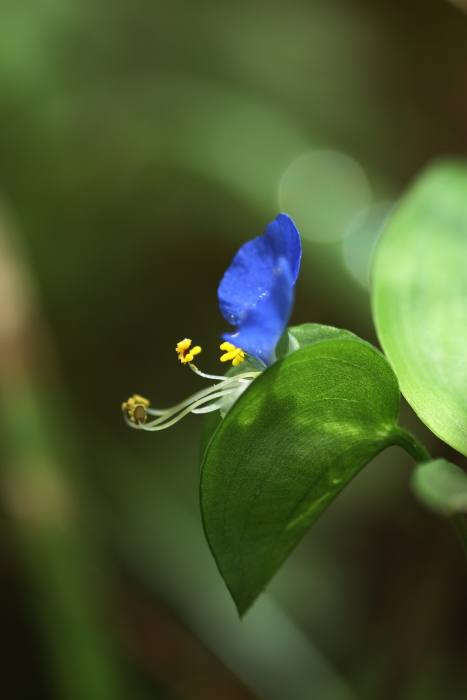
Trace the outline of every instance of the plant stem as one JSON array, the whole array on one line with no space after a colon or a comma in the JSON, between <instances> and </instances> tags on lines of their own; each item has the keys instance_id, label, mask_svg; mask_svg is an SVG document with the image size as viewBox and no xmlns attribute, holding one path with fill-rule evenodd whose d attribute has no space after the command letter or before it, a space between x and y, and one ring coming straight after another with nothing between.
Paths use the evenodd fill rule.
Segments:
<instances>
[{"instance_id":1,"label":"plant stem","mask_svg":"<svg viewBox=\"0 0 467 700\"><path fill-rule=\"evenodd\" d=\"M418 464L430 461L431 457L423 445L410 433L404 429L398 426L393 434L394 438L394 443L406 451L413 460ZM457 514L450 517L450 520L457 534L464 552L467 557L467 521L463 514Z\"/></svg>"},{"instance_id":2,"label":"plant stem","mask_svg":"<svg viewBox=\"0 0 467 700\"><path fill-rule=\"evenodd\" d=\"M428 452L422 444L410 433L398 425L393 433L393 444L398 445L408 453L417 464L430 461L431 458Z\"/></svg>"}]
</instances>

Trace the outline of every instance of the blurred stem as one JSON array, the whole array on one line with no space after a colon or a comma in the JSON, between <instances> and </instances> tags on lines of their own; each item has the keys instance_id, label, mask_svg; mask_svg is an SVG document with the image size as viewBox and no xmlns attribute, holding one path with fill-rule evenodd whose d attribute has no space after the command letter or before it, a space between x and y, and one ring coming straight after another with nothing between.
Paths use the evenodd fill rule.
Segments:
<instances>
[{"instance_id":1,"label":"blurred stem","mask_svg":"<svg viewBox=\"0 0 467 700\"><path fill-rule=\"evenodd\" d=\"M71 467L78 449L67 417L68 409L56 376L52 346L40 318L33 286L22 252L0 220L0 428L2 456L0 483L3 504L11 519L20 554L29 577L31 600L40 624L56 696L63 700L116 700L122 697L114 655L98 611L96 572L99 560L84 529L85 518L76 479Z\"/></svg>"},{"instance_id":2,"label":"blurred stem","mask_svg":"<svg viewBox=\"0 0 467 700\"><path fill-rule=\"evenodd\" d=\"M414 461L418 464L431 461L431 457L423 445L410 433L404 429L398 426L394 433L394 443L404 449ZM450 517L450 520L457 534L464 552L467 557L467 521L463 515L458 514Z\"/></svg>"}]
</instances>

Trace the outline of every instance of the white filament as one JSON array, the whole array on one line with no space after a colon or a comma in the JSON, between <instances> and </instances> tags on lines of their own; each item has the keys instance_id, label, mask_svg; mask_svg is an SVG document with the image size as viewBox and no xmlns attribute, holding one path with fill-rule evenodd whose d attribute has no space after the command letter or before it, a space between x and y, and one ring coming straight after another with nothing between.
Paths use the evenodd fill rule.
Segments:
<instances>
[{"instance_id":1,"label":"white filament","mask_svg":"<svg viewBox=\"0 0 467 700\"><path fill-rule=\"evenodd\" d=\"M206 378L219 378L220 382L209 388L199 392L170 408L163 410L146 408L147 414L159 416L156 420L146 424L131 422L126 413L124 415L125 420L132 428L149 431L158 431L169 427L177 422L189 413L207 413L219 409L223 412L225 397L233 395L233 401L228 401L229 408L254 378L258 376L259 372L251 372L243 373L233 377L218 377L204 374L195 369L196 373Z\"/></svg>"}]
</instances>

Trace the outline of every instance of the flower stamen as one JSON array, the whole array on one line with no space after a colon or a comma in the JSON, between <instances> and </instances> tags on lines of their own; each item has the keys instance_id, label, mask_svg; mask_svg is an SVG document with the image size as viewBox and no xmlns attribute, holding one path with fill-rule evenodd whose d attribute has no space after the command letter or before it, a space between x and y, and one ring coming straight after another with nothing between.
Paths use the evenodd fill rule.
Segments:
<instances>
[{"instance_id":1,"label":"flower stamen","mask_svg":"<svg viewBox=\"0 0 467 700\"><path fill-rule=\"evenodd\" d=\"M171 426L189 413L205 413L219 409L222 411L222 403L225 398L231 396L235 391L237 396L245 390L250 382L258 376L259 372L248 372L232 377L228 377L213 386L199 392L169 409L164 410L148 409L148 413L159 416L158 418L148 423L135 419L138 417L131 411L134 405L140 406L145 404L135 402L135 397L130 398L122 407L124 412L126 422L133 428L154 431L162 430ZM140 401L143 397L137 397ZM147 399L142 400L148 403Z\"/></svg>"},{"instance_id":2,"label":"flower stamen","mask_svg":"<svg viewBox=\"0 0 467 700\"><path fill-rule=\"evenodd\" d=\"M178 354L178 359L184 364L189 363L193 360L195 355L199 354L203 349L199 346L195 346L192 348L190 347L193 340L185 338L185 339L177 343L177 347L175 349Z\"/></svg>"},{"instance_id":3,"label":"flower stamen","mask_svg":"<svg viewBox=\"0 0 467 700\"><path fill-rule=\"evenodd\" d=\"M150 404L148 400L136 394L121 405L125 420L132 428L153 431L162 430L171 426L189 413L205 413L220 409L223 418L234 403L248 386L262 371L253 371L245 372L229 377L205 374L191 363L193 356L201 352L199 345L191 349L191 340L186 338L177 344L176 350L178 354L178 358L183 364L187 364L196 374L207 379L219 380L216 384L197 393L185 400L168 409L159 409L149 408ZM220 348L227 351L223 361L232 359L234 367L244 360L244 352L230 343L226 342ZM147 415L158 417L147 424Z\"/></svg>"},{"instance_id":4,"label":"flower stamen","mask_svg":"<svg viewBox=\"0 0 467 700\"><path fill-rule=\"evenodd\" d=\"M135 394L122 404L122 411L126 412L129 421L137 425L145 423L147 418L147 409L150 404L149 400L136 394Z\"/></svg>"},{"instance_id":5,"label":"flower stamen","mask_svg":"<svg viewBox=\"0 0 467 700\"><path fill-rule=\"evenodd\" d=\"M220 349L224 351L224 354L220 357L220 361L224 362L232 360L232 365L235 367L239 365L240 363L245 361L245 352L231 343L225 342L220 345Z\"/></svg>"}]
</instances>

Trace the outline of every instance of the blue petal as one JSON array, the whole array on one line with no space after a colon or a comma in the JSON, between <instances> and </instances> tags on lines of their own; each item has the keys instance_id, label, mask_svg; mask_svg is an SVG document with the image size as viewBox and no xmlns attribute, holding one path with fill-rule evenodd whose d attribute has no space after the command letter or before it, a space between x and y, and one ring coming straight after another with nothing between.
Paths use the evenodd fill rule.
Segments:
<instances>
[{"instance_id":1,"label":"blue petal","mask_svg":"<svg viewBox=\"0 0 467 700\"><path fill-rule=\"evenodd\" d=\"M272 271L273 279L268 294L261 297L257 304L245 312L237 332L232 334L222 334L223 339L239 347L247 353L259 359L267 366L275 362L275 348L287 324L292 309L294 298L294 286L295 280L290 269L289 261L284 257L280 257Z\"/></svg>"},{"instance_id":2,"label":"blue petal","mask_svg":"<svg viewBox=\"0 0 467 700\"><path fill-rule=\"evenodd\" d=\"M287 278L292 280L292 287L296 280L299 272L301 253L301 244L298 232L293 222L287 214L279 214L267 227L264 234L246 243L240 248L222 279L218 291L219 304L221 312L226 320L233 325L242 326L250 309L271 294L278 280L275 271L281 258L285 261L283 266L288 268Z\"/></svg>"}]
</instances>

